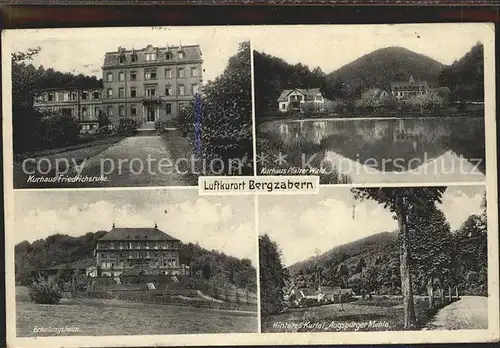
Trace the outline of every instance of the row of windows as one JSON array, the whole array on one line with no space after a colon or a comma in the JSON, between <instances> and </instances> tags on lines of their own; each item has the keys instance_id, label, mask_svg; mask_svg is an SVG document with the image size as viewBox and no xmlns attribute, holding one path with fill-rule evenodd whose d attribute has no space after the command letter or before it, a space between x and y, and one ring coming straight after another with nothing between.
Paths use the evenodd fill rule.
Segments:
<instances>
[{"instance_id":1,"label":"row of windows","mask_svg":"<svg viewBox=\"0 0 500 348\"><path fill-rule=\"evenodd\" d=\"M129 267L131 267L135 265L149 265L159 267L163 266L164 267L173 267L177 266L177 262L174 260L165 260L161 262L157 261L145 260L137 260L133 261L128 261L127 263ZM100 264L103 269L107 269L115 267L115 262L105 261ZM126 262L122 262L118 265L121 267L125 267Z\"/></svg>"},{"instance_id":2,"label":"row of windows","mask_svg":"<svg viewBox=\"0 0 500 348\"><path fill-rule=\"evenodd\" d=\"M63 92L61 97L61 93L53 92L49 92L44 96L39 96L37 101L77 101L77 92ZM86 91L81 91L80 96L81 100L90 100L92 95L93 100L101 99L101 92L98 90L92 92Z\"/></svg>"},{"instance_id":3,"label":"row of windows","mask_svg":"<svg viewBox=\"0 0 500 348\"><path fill-rule=\"evenodd\" d=\"M177 253L173 252L161 252L137 251L133 251L131 252L102 252L101 255L102 258L113 258L118 255L120 257L124 258L129 256L142 257L159 257L161 256L171 258L175 258L177 257Z\"/></svg>"},{"instance_id":4,"label":"row of windows","mask_svg":"<svg viewBox=\"0 0 500 348\"><path fill-rule=\"evenodd\" d=\"M418 92L393 92L393 95L396 96L413 96L419 94ZM425 95L426 93L427 92L423 91L419 93L422 95Z\"/></svg>"},{"instance_id":5,"label":"row of windows","mask_svg":"<svg viewBox=\"0 0 500 348\"><path fill-rule=\"evenodd\" d=\"M158 96L157 90L157 86L145 86L144 91L144 96L150 97L153 96ZM185 85L177 85L177 95L182 96L187 95ZM129 93L129 97L139 97L137 87L130 87ZM170 96L175 95L171 85L165 87L165 96ZM196 95L199 91L199 84L192 84L191 87L192 95ZM118 98L125 98L125 88L121 86L118 90ZM106 94L108 99L113 98L113 88L108 88Z\"/></svg>"},{"instance_id":6,"label":"row of windows","mask_svg":"<svg viewBox=\"0 0 500 348\"><path fill-rule=\"evenodd\" d=\"M137 116L138 114L138 105L134 104L130 104L130 116ZM118 108L118 116L123 117L125 117L125 105L119 105ZM170 103L166 103L165 106L165 113L167 114L171 114L172 112L172 104ZM108 106L108 116L113 118L114 114L113 108L112 106ZM182 109L183 105L181 102L180 106ZM149 247L152 248L154 247Z\"/></svg>"},{"instance_id":7,"label":"row of windows","mask_svg":"<svg viewBox=\"0 0 500 348\"><path fill-rule=\"evenodd\" d=\"M157 59L157 55L154 51L150 53L144 53L144 57L145 61L150 62L156 61ZM119 56L118 55L118 60L119 64L123 64L127 63L127 57L123 54ZM136 54L131 54L130 56L130 60L133 64L134 63L138 62L138 55ZM180 59L184 59L186 54L182 51L178 51L176 56ZM173 59L173 54L170 52L165 52L164 57L168 60Z\"/></svg>"},{"instance_id":8,"label":"row of windows","mask_svg":"<svg viewBox=\"0 0 500 348\"><path fill-rule=\"evenodd\" d=\"M177 71L177 78L194 77L199 77L199 71L198 67L191 67L190 69L178 68ZM157 69L144 69L144 80L157 80L158 76ZM174 73L171 67L164 70L164 78L169 79L173 78ZM137 81L137 71L130 71L129 76L129 81ZM114 76L113 72L107 72L106 77L106 82L113 82ZM118 81L122 82L125 81L125 72L121 70L118 74ZM186 70L190 71L189 77Z\"/></svg>"}]
</instances>

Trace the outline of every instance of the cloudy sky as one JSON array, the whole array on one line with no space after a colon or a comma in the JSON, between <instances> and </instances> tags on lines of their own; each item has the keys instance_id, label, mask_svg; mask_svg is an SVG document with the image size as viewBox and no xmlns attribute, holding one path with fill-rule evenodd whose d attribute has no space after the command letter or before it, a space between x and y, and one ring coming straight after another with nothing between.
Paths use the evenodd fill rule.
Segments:
<instances>
[{"instance_id":1,"label":"cloudy sky","mask_svg":"<svg viewBox=\"0 0 500 348\"><path fill-rule=\"evenodd\" d=\"M139 28L100 28L56 29L16 30L10 33L12 52L25 51L29 48L39 46L43 49L32 62L35 66L42 65L46 68L53 68L62 72L81 73L102 78L101 70L106 52L116 51L119 46L128 49L142 49L149 44L164 47L168 44L177 46L181 43L185 45L199 44L202 52L204 74L203 77L205 82L213 79L222 73L228 62L228 58L237 53L239 42L248 41L250 37L237 28L209 27L147 27Z\"/></svg>"},{"instance_id":2,"label":"cloudy sky","mask_svg":"<svg viewBox=\"0 0 500 348\"><path fill-rule=\"evenodd\" d=\"M354 200L348 188L322 187L319 195L311 195L289 196L286 200L276 196L260 196L258 205L259 217L259 232L269 234L272 240L276 241L283 253L283 261L287 266L315 255L329 250L334 247L347 243L378 233L395 231L397 227L397 221L393 219L391 213L370 199L360 202ZM484 191L484 186L456 186L447 188L443 197L443 202L440 207L454 231L472 214L480 214L480 205ZM353 204L355 206L353 220Z\"/></svg>"},{"instance_id":3,"label":"cloudy sky","mask_svg":"<svg viewBox=\"0 0 500 348\"><path fill-rule=\"evenodd\" d=\"M442 24L374 25L292 26L285 30L281 27L269 27L252 36L253 49L282 58L291 64L302 63L307 65L312 69L318 65L326 73L332 72L346 64L366 54L378 49L393 46L400 46L428 56L444 64L450 64L455 60L460 58L478 42L492 41L494 28L485 24L463 23Z\"/></svg>"},{"instance_id":4,"label":"cloudy sky","mask_svg":"<svg viewBox=\"0 0 500 348\"><path fill-rule=\"evenodd\" d=\"M80 236L88 232L95 232L99 230L110 230L114 221L117 227L153 227L156 222L159 229L184 242L198 243L204 248L217 250L236 257L250 259L256 266L256 234L254 226L254 198L250 196L221 196L199 197L197 188L192 189L144 190L80 191L16 191L14 198L16 243L25 240L32 241L57 233Z\"/></svg>"}]
</instances>

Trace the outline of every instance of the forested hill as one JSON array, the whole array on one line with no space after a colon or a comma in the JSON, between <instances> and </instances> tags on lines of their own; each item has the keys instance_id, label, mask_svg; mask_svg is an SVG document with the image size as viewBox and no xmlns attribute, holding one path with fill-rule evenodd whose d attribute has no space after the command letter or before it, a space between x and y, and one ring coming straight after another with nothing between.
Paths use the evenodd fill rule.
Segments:
<instances>
[{"instance_id":1,"label":"forested hill","mask_svg":"<svg viewBox=\"0 0 500 348\"><path fill-rule=\"evenodd\" d=\"M332 83L337 80L339 80L348 85L351 90L362 90L368 88L378 87L386 90L390 90L390 81L407 81L411 75L417 80L425 80L432 84L436 83L444 65L437 61L422 54L417 53L402 47L387 47L372 52L363 56L327 75L327 79L328 83Z\"/></svg>"},{"instance_id":2,"label":"forested hill","mask_svg":"<svg viewBox=\"0 0 500 348\"><path fill-rule=\"evenodd\" d=\"M301 273L310 273L319 268L330 267L334 267L340 264L346 264L353 272L362 255L366 260L374 260L378 257L384 258L394 251L397 244L397 232L383 232L342 245L333 248L319 255L294 264L287 268L292 276Z\"/></svg>"},{"instance_id":3,"label":"forested hill","mask_svg":"<svg viewBox=\"0 0 500 348\"><path fill-rule=\"evenodd\" d=\"M80 237L73 237L61 234L52 235L44 239L40 239L33 242L23 241L15 246L15 263L16 281L24 285L31 284L32 278L38 269L48 268L53 266L84 261L92 262L94 250L98 239L102 238L107 232L102 230L94 233L90 232ZM208 250L196 244L188 243L180 246L179 256L181 263L189 266L192 272L200 272L202 277L206 279L215 279L222 282L230 283L241 288L247 288L253 292L256 292L256 270L249 259L239 259L214 250Z\"/></svg>"}]
</instances>

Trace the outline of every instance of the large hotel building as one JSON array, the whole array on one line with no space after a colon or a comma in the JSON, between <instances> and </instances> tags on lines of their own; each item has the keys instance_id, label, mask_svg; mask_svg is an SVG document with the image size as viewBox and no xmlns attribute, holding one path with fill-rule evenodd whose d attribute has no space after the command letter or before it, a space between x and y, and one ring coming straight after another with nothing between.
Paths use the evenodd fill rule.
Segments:
<instances>
[{"instance_id":1,"label":"large hotel building","mask_svg":"<svg viewBox=\"0 0 500 348\"><path fill-rule=\"evenodd\" d=\"M202 82L202 55L199 45L156 47L149 45L142 49L127 50L121 47L115 51L106 53L102 67L103 77L103 88L92 90L70 89L63 86L57 89L43 90L40 95L34 103L35 108L59 111L64 115L72 116L80 122L82 130L97 129L102 118L106 117L112 123L116 123L122 118L131 118L136 120L138 125L152 124L159 119L170 124L178 116L183 104L188 102L199 92Z\"/></svg>"}]
</instances>

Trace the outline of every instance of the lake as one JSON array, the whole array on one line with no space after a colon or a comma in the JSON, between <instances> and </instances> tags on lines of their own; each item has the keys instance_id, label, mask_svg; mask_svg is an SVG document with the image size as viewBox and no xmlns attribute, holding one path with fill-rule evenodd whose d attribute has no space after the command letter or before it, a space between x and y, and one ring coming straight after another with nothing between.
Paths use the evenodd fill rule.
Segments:
<instances>
[{"instance_id":1,"label":"lake","mask_svg":"<svg viewBox=\"0 0 500 348\"><path fill-rule=\"evenodd\" d=\"M485 156L484 117L450 117L428 118L383 118L284 120L268 122L259 126L259 136L277 137L290 148L297 144L311 143L319 145L323 152L323 160L333 165L338 172L348 175L353 183L418 182L479 182L484 181Z\"/></svg>"}]
</instances>

